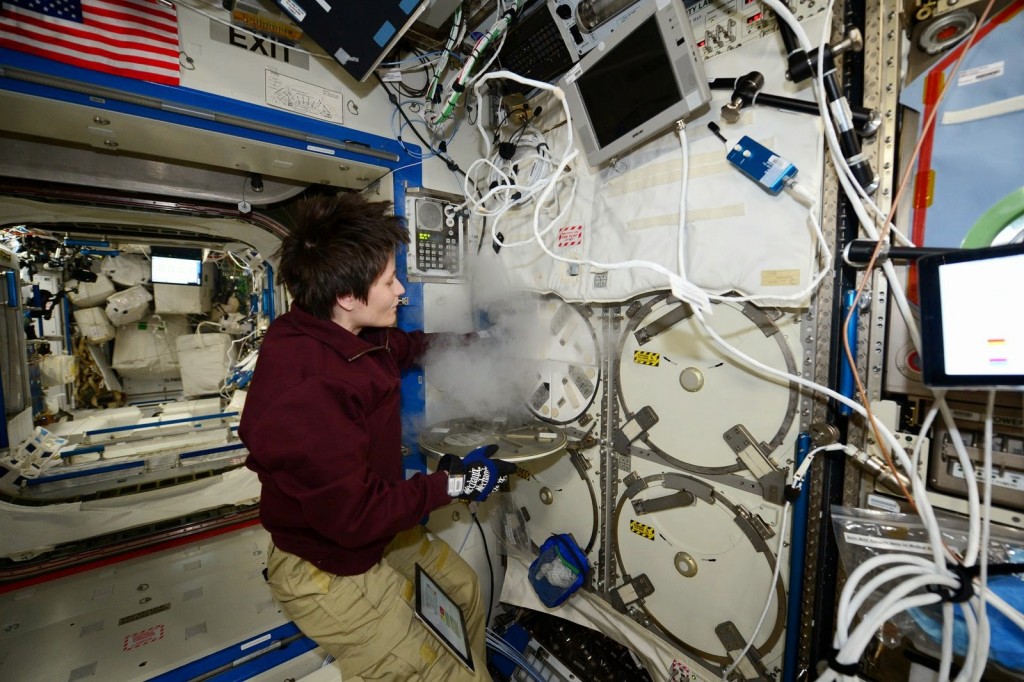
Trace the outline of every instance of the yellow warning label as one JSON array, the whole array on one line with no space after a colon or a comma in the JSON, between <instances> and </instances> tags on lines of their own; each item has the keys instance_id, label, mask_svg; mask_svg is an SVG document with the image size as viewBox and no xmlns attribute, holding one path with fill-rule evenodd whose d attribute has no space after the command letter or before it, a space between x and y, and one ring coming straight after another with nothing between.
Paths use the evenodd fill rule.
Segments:
<instances>
[{"instance_id":1,"label":"yellow warning label","mask_svg":"<svg viewBox=\"0 0 1024 682\"><path fill-rule=\"evenodd\" d=\"M655 530L656 529L634 520L630 522L630 531L640 536L653 541Z\"/></svg>"},{"instance_id":2,"label":"yellow warning label","mask_svg":"<svg viewBox=\"0 0 1024 682\"><path fill-rule=\"evenodd\" d=\"M635 364L639 364L651 366L658 366L660 362L660 354L655 352L649 351L635 350L633 360Z\"/></svg>"}]
</instances>

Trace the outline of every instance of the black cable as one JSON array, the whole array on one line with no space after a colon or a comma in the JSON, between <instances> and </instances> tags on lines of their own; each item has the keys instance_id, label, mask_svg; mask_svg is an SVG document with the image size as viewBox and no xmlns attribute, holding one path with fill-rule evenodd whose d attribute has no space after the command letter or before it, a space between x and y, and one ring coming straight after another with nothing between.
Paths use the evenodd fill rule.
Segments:
<instances>
[{"instance_id":1,"label":"black cable","mask_svg":"<svg viewBox=\"0 0 1024 682\"><path fill-rule=\"evenodd\" d=\"M484 531L475 512L472 515L474 521L480 532L483 544L489 572L490 584L490 595L489 593L486 609L486 619L484 624L485 630L490 621L491 611L491 605L493 601L494 585L494 570L492 564Z\"/></svg>"},{"instance_id":2,"label":"black cable","mask_svg":"<svg viewBox=\"0 0 1024 682\"><path fill-rule=\"evenodd\" d=\"M415 98L421 98L425 96L435 73L432 65L427 64L426 68L423 69L427 77L426 81L421 88L413 88L405 84L404 79L399 82L399 90L408 97ZM418 60L423 64L426 58L424 51L414 47L411 51Z\"/></svg>"},{"instance_id":3,"label":"black cable","mask_svg":"<svg viewBox=\"0 0 1024 682\"><path fill-rule=\"evenodd\" d=\"M400 105L399 99L395 93L391 91L375 69L374 76L378 82L387 94L389 101L397 108L399 113L402 117L408 123L410 128L423 145L430 151L443 161L451 171L465 175L465 173L451 157L446 154L444 150L437 149L422 136L404 110ZM372 183L366 187L372 186Z\"/></svg>"},{"instance_id":4,"label":"black cable","mask_svg":"<svg viewBox=\"0 0 1024 682\"><path fill-rule=\"evenodd\" d=\"M517 143L516 142L515 138L522 135L529 123L528 119L510 136L509 141L513 144Z\"/></svg>"}]
</instances>

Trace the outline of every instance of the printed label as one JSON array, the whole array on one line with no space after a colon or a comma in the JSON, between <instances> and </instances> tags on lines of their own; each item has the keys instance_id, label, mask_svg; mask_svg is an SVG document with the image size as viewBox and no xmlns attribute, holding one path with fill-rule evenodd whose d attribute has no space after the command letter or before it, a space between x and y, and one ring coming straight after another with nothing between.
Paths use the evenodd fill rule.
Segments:
<instances>
[{"instance_id":1,"label":"printed label","mask_svg":"<svg viewBox=\"0 0 1024 682\"><path fill-rule=\"evenodd\" d=\"M884 497L878 495L870 494L867 499L868 506L890 512L894 513L898 513L901 511L898 503L894 500Z\"/></svg>"},{"instance_id":2,"label":"printed label","mask_svg":"<svg viewBox=\"0 0 1024 682\"><path fill-rule=\"evenodd\" d=\"M958 86L970 85L1003 76L1005 69L1005 61L1001 61L990 64L963 70L958 75Z\"/></svg>"},{"instance_id":3,"label":"printed label","mask_svg":"<svg viewBox=\"0 0 1024 682\"><path fill-rule=\"evenodd\" d=\"M634 520L630 522L630 531L640 536L653 541L655 532L654 528L640 522Z\"/></svg>"},{"instance_id":4,"label":"printed label","mask_svg":"<svg viewBox=\"0 0 1024 682\"><path fill-rule=\"evenodd\" d=\"M266 69L265 76L265 100L268 105L288 111L338 124L343 124L344 99L342 93L325 89Z\"/></svg>"},{"instance_id":5,"label":"printed label","mask_svg":"<svg viewBox=\"0 0 1024 682\"><path fill-rule=\"evenodd\" d=\"M800 270L767 270L761 272L761 286L795 286L799 284L800 280Z\"/></svg>"},{"instance_id":6,"label":"printed label","mask_svg":"<svg viewBox=\"0 0 1024 682\"><path fill-rule=\"evenodd\" d=\"M991 473L991 483L993 486L1011 489L1019 491L1024 490L1024 474L1012 471L1000 471L994 468ZM950 472L952 476L962 479L966 478L962 465L958 462L954 462ZM984 470L979 466L974 469L975 478L980 482L984 482Z\"/></svg>"},{"instance_id":7,"label":"printed label","mask_svg":"<svg viewBox=\"0 0 1024 682\"><path fill-rule=\"evenodd\" d=\"M574 67L567 72L565 76L566 84L571 84L577 80L582 74L582 67L578 62Z\"/></svg>"},{"instance_id":8,"label":"printed label","mask_svg":"<svg viewBox=\"0 0 1024 682\"><path fill-rule=\"evenodd\" d=\"M306 16L306 12L296 3L292 0L280 0L281 6L298 22L302 22Z\"/></svg>"},{"instance_id":9,"label":"printed label","mask_svg":"<svg viewBox=\"0 0 1024 682\"><path fill-rule=\"evenodd\" d=\"M655 352L650 351L636 350L634 353L633 359L634 363L644 365L656 367L660 365L660 354Z\"/></svg>"},{"instance_id":10,"label":"printed label","mask_svg":"<svg viewBox=\"0 0 1024 682\"><path fill-rule=\"evenodd\" d=\"M241 645L240 649L243 651L267 641L271 640L271 634L267 632L267 634L245 643Z\"/></svg>"},{"instance_id":11,"label":"printed label","mask_svg":"<svg viewBox=\"0 0 1024 682\"><path fill-rule=\"evenodd\" d=\"M849 532L845 532L844 536L847 542L851 544L885 550L891 550L912 552L924 554L931 554L931 549L929 543L905 540L900 540L863 535Z\"/></svg>"},{"instance_id":12,"label":"printed label","mask_svg":"<svg viewBox=\"0 0 1024 682\"><path fill-rule=\"evenodd\" d=\"M557 247L562 248L572 247L582 244L583 238L583 225L575 225L561 227L558 234Z\"/></svg>"},{"instance_id":13,"label":"printed label","mask_svg":"<svg viewBox=\"0 0 1024 682\"><path fill-rule=\"evenodd\" d=\"M129 651L134 649L159 640L164 637L165 628L163 624L159 624L135 633L131 634L125 636L123 642L123 651Z\"/></svg>"}]
</instances>

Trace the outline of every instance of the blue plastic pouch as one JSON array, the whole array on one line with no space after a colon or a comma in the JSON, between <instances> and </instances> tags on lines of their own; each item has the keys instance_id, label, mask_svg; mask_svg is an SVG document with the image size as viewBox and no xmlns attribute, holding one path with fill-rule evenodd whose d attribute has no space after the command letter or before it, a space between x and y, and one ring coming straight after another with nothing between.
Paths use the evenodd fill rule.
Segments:
<instances>
[{"instance_id":1,"label":"blue plastic pouch","mask_svg":"<svg viewBox=\"0 0 1024 682\"><path fill-rule=\"evenodd\" d=\"M550 537L541 545L538 557L531 563L529 571L530 582L541 601L550 609L562 603L583 584L590 566L586 556L570 534L557 534Z\"/></svg>"}]
</instances>

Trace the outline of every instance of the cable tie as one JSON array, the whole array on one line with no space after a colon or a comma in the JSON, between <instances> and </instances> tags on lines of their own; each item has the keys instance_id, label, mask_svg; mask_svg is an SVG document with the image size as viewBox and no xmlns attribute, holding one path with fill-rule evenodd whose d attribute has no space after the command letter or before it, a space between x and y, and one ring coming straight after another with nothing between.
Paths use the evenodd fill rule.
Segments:
<instances>
[{"instance_id":1,"label":"cable tie","mask_svg":"<svg viewBox=\"0 0 1024 682\"><path fill-rule=\"evenodd\" d=\"M968 567L957 564L947 564L947 568L957 576L959 584L956 588L940 585L927 585L926 591L939 595L942 602L955 603L962 603L967 601L974 595L972 576L978 572L978 567Z\"/></svg>"},{"instance_id":2,"label":"cable tie","mask_svg":"<svg viewBox=\"0 0 1024 682\"><path fill-rule=\"evenodd\" d=\"M836 658L840 652L836 649L833 649L827 660L828 666L830 669L842 675L856 675L859 670L859 663L855 663L845 664L838 662Z\"/></svg>"},{"instance_id":3,"label":"cable tie","mask_svg":"<svg viewBox=\"0 0 1024 682\"><path fill-rule=\"evenodd\" d=\"M453 91L457 93L461 93L465 91L465 86L457 81L451 85Z\"/></svg>"},{"instance_id":4,"label":"cable tie","mask_svg":"<svg viewBox=\"0 0 1024 682\"><path fill-rule=\"evenodd\" d=\"M801 493L801 488L793 485L785 485L784 496L785 501L790 502L795 502L799 497Z\"/></svg>"},{"instance_id":5,"label":"cable tie","mask_svg":"<svg viewBox=\"0 0 1024 682\"><path fill-rule=\"evenodd\" d=\"M1010 575L1024 573L1024 563L1018 562L1013 563L1008 563L988 564L988 575ZM978 570L980 574L980 567Z\"/></svg>"}]
</instances>

